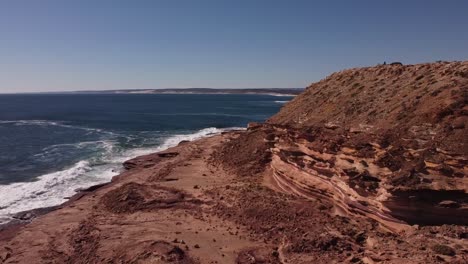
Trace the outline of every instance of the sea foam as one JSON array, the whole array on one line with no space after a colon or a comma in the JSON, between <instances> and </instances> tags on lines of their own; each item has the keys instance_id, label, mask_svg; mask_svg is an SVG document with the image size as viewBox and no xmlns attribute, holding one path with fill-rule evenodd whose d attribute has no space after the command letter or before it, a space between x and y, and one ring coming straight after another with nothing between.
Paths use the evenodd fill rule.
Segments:
<instances>
[{"instance_id":1,"label":"sea foam","mask_svg":"<svg viewBox=\"0 0 468 264\"><path fill-rule=\"evenodd\" d=\"M108 182L122 170L122 162L135 157L161 151L174 146L185 140L191 141L230 130L240 130L244 128L219 128L209 127L190 134L178 134L167 137L162 144L154 147L130 149L122 152L115 151L115 142L111 141L81 142L77 143L82 145L91 144L101 144L105 151L100 154L104 156L99 165L93 165L92 160L82 160L69 167L62 170L38 176L34 182L22 182L5 185L0 185L0 191L2 198L0 201L0 224L10 221L12 216L16 213L37 208L48 207L58 205L66 201L67 198L73 195L80 189L86 188L93 185ZM56 125L49 122L44 125ZM33 122L37 125L39 122Z\"/></svg>"},{"instance_id":2,"label":"sea foam","mask_svg":"<svg viewBox=\"0 0 468 264\"><path fill-rule=\"evenodd\" d=\"M65 128L74 129L84 130L92 132L109 133L113 134L112 132L101 130L103 129L85 127L81 126L69 125L62 121L61 121L39 120L0 120L0 124L9 124L17 126L53 126Z\"/></svg>"}]
</instances>

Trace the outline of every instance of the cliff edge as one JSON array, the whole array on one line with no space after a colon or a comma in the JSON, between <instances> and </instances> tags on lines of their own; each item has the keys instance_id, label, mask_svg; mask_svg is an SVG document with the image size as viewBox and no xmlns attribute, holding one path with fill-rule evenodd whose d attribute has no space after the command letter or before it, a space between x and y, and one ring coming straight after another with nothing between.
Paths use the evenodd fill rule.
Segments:
<instances>
[{"instance_id":1,"label":"cliff edge","mask_svg":"<svg viewBox=\"0 0 468 264\"><path fill-rule=\"evenodd\" d=\"M329 173L329 178L340 178L355 190L362 197L371 197L380 201L397 217L407 222L419 224L448 223L468 224L467 182L468 130L468 62L440 62L414 65L382 65L374 67L351 69L335 73L320 81L309 86L305 92L284 106L279 113L268 120L268 124L290 127L289 132L295 131L306 136L299 140L285 139L301 145L305 149L321 154L322 164ZM318 161L312 158L311 162L304 160L305 166ZM278 153L283 156L281 148L287 148L283 142ZM328 162L323 163L323 156L329 157ZM312 156L304 154L303 158Z\"/></svg>"},{"instance_id":2,"label":"cliff edge","mask_svg":"<svg viewBox=\"0 0 468 264\"><path fill-rule=\"evenodd\" d=\"M467 174L468 140L468 62L439 62L413 65L382 65L374 67L351 69L335 73L320 81L309 86L305 92L284 106L279 113L268 120L268 124L288 127L288 135L278 138L278 148L272 152L282 161L337 182L352 188L348 194L360 203L372 204L396 218L412 224L459 224L468 225L468 181ZM292 148L296 151L294 155L287 154Z\"/></svg>"}]
</instances>

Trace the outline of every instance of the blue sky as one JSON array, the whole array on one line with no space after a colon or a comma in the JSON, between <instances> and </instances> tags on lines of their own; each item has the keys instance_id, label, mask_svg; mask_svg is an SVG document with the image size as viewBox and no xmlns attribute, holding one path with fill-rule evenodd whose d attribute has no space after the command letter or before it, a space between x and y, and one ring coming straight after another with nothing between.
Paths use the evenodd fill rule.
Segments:
<instances>
[{"instance_id":1,"label":"blue sky","mask_svg":"<svg viewBox=\"0 0 468 264\"><path fill-rule=\"evenodd\" d=\"M303 87L340 69L394 61L414 63L442 60L468 60L468 1L408 1L339 1L211 0L126 1L86 0L6 0L0 2L0 92L22 92L109 89L175 88L186 87L247 88L266 87Z\"/></svg>"}]
</instances>

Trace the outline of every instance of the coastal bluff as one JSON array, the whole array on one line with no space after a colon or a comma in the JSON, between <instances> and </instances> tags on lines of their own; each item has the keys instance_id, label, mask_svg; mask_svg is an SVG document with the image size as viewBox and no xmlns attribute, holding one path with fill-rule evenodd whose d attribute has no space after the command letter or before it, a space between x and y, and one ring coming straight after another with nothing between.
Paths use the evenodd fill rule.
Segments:
<instances>
[{"instance_id":1,"label":"coastal bluff","mask_svg":"<svg viewBox=\"0 0 468 264\"><path fill-rule=\"evenodd\" d=\"M65 203L40 216L2 227L0 231L0 263L444 263L466 263L468 259L468 130L468 62L441 62L410 65L384 65L340 71L312 84L264 123L253 123L245 130L231 131L190 142L182 142L177 146L161 152L135 158L124 163L125 171L108 183L80 192Z\"/></svg>"}]
</instances>

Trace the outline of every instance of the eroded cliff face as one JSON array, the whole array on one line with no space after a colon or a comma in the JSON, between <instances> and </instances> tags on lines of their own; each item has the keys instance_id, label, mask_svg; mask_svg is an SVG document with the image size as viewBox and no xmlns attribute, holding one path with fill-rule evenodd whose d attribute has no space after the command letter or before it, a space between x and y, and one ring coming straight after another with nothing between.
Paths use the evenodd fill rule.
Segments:
<instances>
[{"instance_id":1,"label":"eroded cliff face","mask_svg":"<svg viewBox=\"0 0 468 264\"><path fill-rule=\"evenodd\" d=\"M408 65L383 65L375 67L345 70L331 75L323 80L308 87L306 91L285 105L278 114L269 119L266 124L251 124L247 134L240 141L262 136L265 148L269 154L268 162L262 162L269 171L267 177L271 177L276 188L281 191L310 199L327 199L334 205L336 214L370 217L393 230L399 230L408 224L429 225L451 224L468 225L468 180L466 176L468 169L468 123L468 62L442 62L430 64ZM246 167L239 164L233 164L232 158L228 165Z\"/></svg>"},{"instance_id":2,"label":"eroded cliff face","mask_svg":"<svg viewBox=\"0 0 468 264\"><path fill-rule=\"evenodd\" d=\"M247 228L250 237L272 244L277 253L277 261L265 263L326 263L334 261L338 263L438 263L442 262L465 263L468 251L467 234L466 190L465 177L437 176L440 170L423 162L417 170L407 170L408 165L413 168L414 159L404 159L397 163L388 158L391 145L384 145L379 141L380 137L373 134L344 132L322 127L294 128L286 125L264 124L252 124L245 133L232 136L213 153L210 163L221 167L236 178L228 188L210 190L210 194L218 201L213 210L220 218L229 220ZM249 259L263 259L256 252L252 251ZM426 174L416 177L418 170L428 170ZM409 151L398 154L404 157L408 155ZM263 263L246 261L237 263ZM462 168L455 168L457 174Z\"/></svg>"},{"instance_id":3,"label":"eroded cliff face","mask_svg":"<svg viewBox=\"0 0 468 264\"><path fill-rule=\"evenodd\" d=\"M357 212L384 222L404 222L412 224L457 224L468 225L468 180L466 176L468 156L468 62L442 62L429 64L409 65L383 65L375 67L345 70L331 75L323 80L308 87L306 91L284 106L282 110L268 121L267 129L273 130L268 137L275 143L271 149L273 176L280 187L294 191L305 196L325 196L335 201L340 210Z\"/></svg>"},{"instance_id":4,"label":"eroded cliff face","mask_svg":"<svg viewBox=\"0 0 468 264\"><path fill-rule=\"evenodd\" d=\"M462 156L449 153L437 148L426 151L417 151L403 146L383 145L379 136L348 132L340 133L324 128L316 128L309 130L297 130L289 127L266 124L251 130L262 130L265 135L264 140L270 144L271 160L268 165L271 170L267 176L272 178L275 186L281 191L314 200L318 199L327 200L335 205L335 213L341 215L365 216L378 221L395 231L404 228L406 224L431 225L449 224L468 225L467 180L465 176L465 161ZM443 160L436 162L432 157Z\"/></svg>"}]
</instances>

